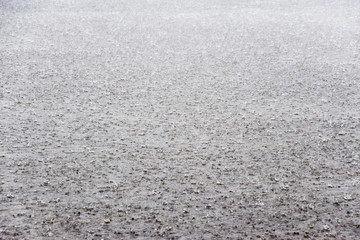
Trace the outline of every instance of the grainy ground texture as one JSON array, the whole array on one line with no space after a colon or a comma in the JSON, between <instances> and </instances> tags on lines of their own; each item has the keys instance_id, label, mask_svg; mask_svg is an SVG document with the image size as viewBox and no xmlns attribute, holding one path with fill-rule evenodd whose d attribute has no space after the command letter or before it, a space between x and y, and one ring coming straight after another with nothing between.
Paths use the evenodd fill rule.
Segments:
<instances>
[{"instance_id":1,"label":"grainy ground texture","mask_svg":"<svg viewBox=\"0 0 360 240\"><path fill-rule=\"evenodd\" d=\"M140 0L129 1L93 0L0 0L0 239L306 239L360 239L360 2L356 0L255 0L194 0L190 1Z\"/></svg>"}]
</instances>

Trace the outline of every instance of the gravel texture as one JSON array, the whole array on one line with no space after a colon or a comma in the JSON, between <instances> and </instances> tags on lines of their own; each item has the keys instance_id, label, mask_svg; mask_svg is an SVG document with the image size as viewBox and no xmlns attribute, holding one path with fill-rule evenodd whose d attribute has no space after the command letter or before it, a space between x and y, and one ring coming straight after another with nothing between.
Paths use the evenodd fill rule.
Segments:
<instances>
[{"instance_id":1,"label":"gravel texture","mask_svg":"<svg viewBox=\"0 0 360 240\"><path fill-rule=\"evenodd\" d=\"M360 239L360 2L356 0L267 0L200 0L194 1L136 0L132 1L88 0L0 0L0 239L305 239Z\"/></svg>"}]
</instances>

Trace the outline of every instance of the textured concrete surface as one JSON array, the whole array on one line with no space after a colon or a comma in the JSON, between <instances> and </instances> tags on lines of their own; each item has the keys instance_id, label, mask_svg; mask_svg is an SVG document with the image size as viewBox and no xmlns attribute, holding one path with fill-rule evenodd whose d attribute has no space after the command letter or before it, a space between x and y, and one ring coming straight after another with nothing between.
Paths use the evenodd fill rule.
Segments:
<instances>
[{"instance_id":1,"label":"textured concrete surface","mask_svg":"<svg viewBox=\"0 0 360 240\"><path fill-rule=\"evenodd\" d=\"M359 239L360 233L360 107L360 2L356 1L224 0L173 1L157 0L118 1L82 0L74 1L0 0L0 239L258 239Z\"/></svg>"}]
</instances>

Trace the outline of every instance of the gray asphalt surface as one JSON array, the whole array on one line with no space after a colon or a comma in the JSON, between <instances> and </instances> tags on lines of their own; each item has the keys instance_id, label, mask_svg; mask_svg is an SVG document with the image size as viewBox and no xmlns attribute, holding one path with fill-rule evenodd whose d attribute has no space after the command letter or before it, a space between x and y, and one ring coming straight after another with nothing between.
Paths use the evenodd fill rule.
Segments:
<instances>
[{"instance_id":1,"label":"gray asphalt surface","mask_svg":"<svg viewBox=\"0 0 360 240\"><path fill-rule=\"evenodd\" d=\"M67 1L23 0L0 0L0 239L283 239L360 239L360 2L355 0L323 1L293 0L250 1L212 0L187 1L143 0L130 1L90 0Z\"/></svg>"}]
</instances>

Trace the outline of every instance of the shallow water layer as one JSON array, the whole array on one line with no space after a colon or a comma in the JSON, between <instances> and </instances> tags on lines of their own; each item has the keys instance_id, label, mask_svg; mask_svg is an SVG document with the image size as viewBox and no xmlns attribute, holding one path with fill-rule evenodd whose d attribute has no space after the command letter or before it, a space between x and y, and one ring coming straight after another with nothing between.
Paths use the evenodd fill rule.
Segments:
<instances>
[{"instance_id":1,"label":"shallow water layer","mask_svg":"<svg viewBox=\"0 0 360 240\"><path fill-rule=\"evenodd\" d=\"M0 239L227 239L324 239L332 238L356 239L360 234L360 170L359 165L360 101L360 5L358 1L230 1L203 0L197 1L114 1L82 0L78 1L4 0L0 5Z\"/></svg>"}]
</instances>

